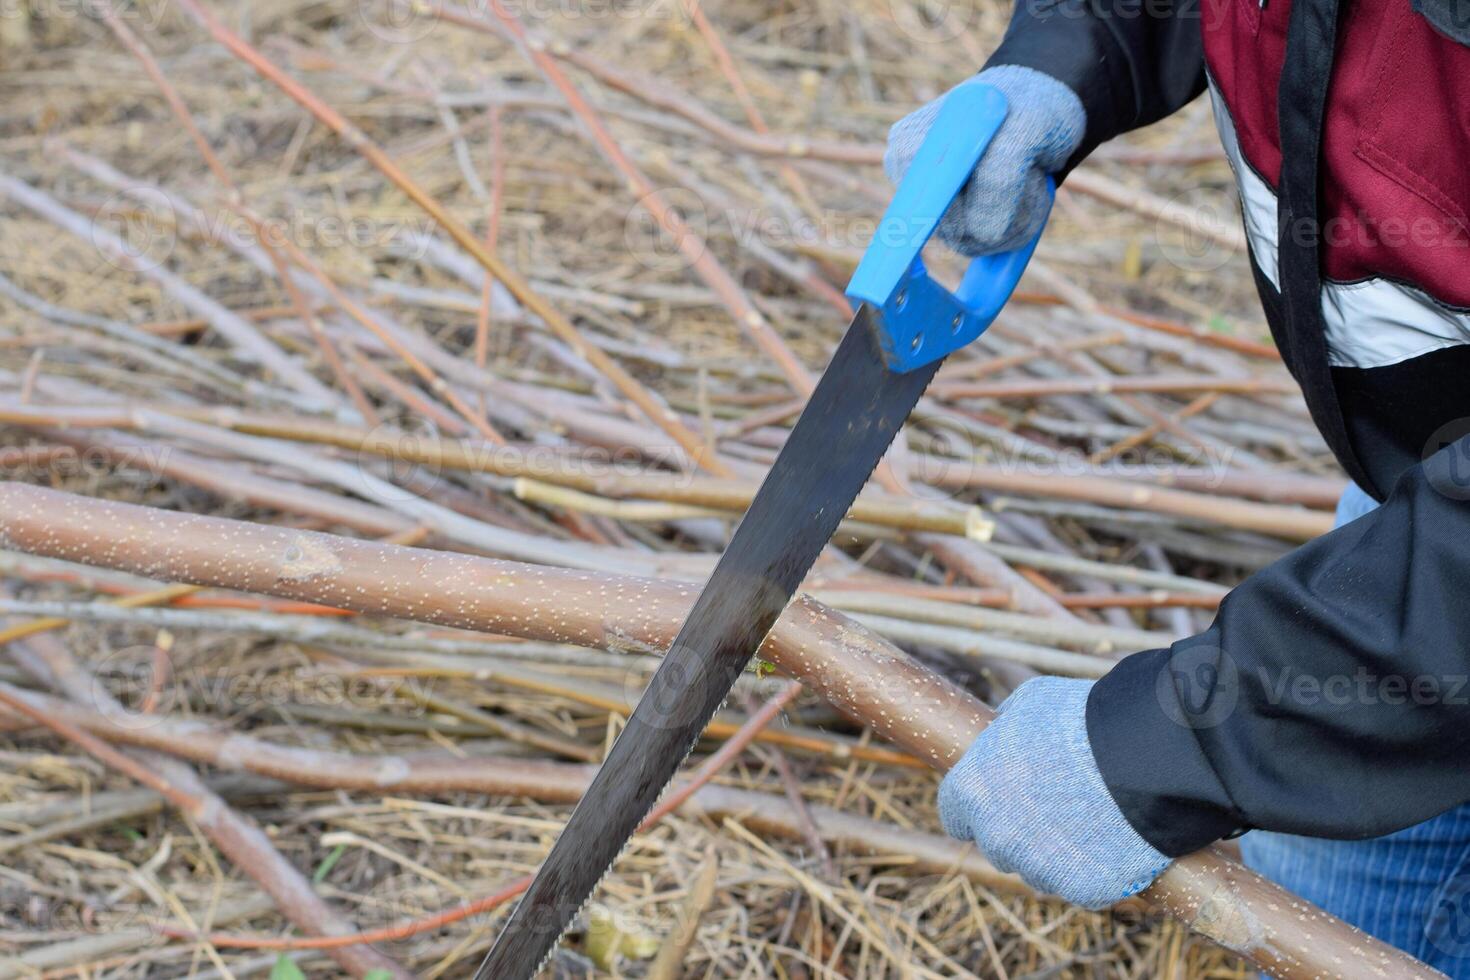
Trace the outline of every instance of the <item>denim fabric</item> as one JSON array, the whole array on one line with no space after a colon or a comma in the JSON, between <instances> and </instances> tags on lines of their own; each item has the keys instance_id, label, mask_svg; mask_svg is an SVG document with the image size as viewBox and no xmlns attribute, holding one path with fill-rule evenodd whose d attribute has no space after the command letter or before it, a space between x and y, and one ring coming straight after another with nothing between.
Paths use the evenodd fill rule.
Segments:
<instances>
[{"instance_id":1,"label":"denim fabric","mask_svg":"<svg viewBox=\"0 0 1470 980\"><path fill-rule=\"evenodd\" d=\"M1261 874L1372 935L1415 956L1452 977L1470 979L1470 805L1464 805L1418 825L1382 837L1356 841L1334 841L1258 831L1245 835L1240 842L1245 863ZM1336 522L1340 525L1368 514L1377 504L1356 485L1350 484L1339 503Z\"/></svg>"},{"instance_id":2,"label":"denim fabric","mask_svg":"<svg viewBox=\"0 0 1470 980\"><path fill-rule=\"evenodd\" d=\"M1378 503L1355 483L1350 482L1340 498L1335 513L1336 526L1341 526L1368 514L1377 507Z\"/></svg>"}]
</instances>

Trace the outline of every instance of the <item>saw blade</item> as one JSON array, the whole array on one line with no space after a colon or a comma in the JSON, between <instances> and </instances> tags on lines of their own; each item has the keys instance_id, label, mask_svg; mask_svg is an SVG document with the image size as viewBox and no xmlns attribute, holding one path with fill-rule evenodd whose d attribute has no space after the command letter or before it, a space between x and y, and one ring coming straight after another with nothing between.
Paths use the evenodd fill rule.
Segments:
<instances>
[{"instance_id":1,"label":"saw blade","mask_svg":"<svg viewBox=\"0 0 1470 980\"><path fill-rule=\"evenodd\" d=\"M937 370L938 362L901 375L887 369L878 342L879 314L866 304L858 312L712 574L605 761L476 975L474 980L531 980L672 778L814 563Z\"/></svg>"}]
</instances>

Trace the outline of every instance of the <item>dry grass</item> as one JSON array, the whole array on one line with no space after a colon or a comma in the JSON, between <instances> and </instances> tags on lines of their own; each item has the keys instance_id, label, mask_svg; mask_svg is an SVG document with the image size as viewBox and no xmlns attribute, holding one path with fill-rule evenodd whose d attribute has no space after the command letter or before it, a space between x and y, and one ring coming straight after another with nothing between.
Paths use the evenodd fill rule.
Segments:
<instances>
[{"instance_id":1,"label":"dry grass","mask_svg":"<svg viewBox=\"0 0 1470 980\"><path fill-rule=\"evenodd\" d=\"M303 395L264 372L151 269L171 271L248 325L333 393L341 419L354 405L246 224L143 68L98 18L60 0L33 0L0 12L0 169L131 245L131 264L11 198L0 224L0 276L49 307L0 293L0 384L5 404L102 408L133 401L173 411L220 405L320 419ZM481 235L494 215L498 255L641 383L658 393L747 480L759 474L789 419L767 414L797 397L721 298L655 226L540 73L504 40L438 21L418 6L267 0L212 9L361 129L459 220ZM611 917L583 925L555 963L557 975L646 976L654 947L695 922L677 977L1244 977L1238 961L1164 921L1089 914L989 889L970 876L915 868L902 843L888 854L749 830L741 814L680 814L638 837L596 897ZM154 977L266 975L278 954L164 939L153 924L279 937L296 931L195 823L47 731L19 725L0 747L0 976ZM635 691L646 670L593 654L555 668L563 691L489 684L422 666L375 678L342 667L344 645L307 642L278 627L247 631L207 605L214 621L161 633L157 623L76 623L59 634L66 648L146 725L145 708L303 749L547 756L483 722L507 720L595 756L617 732L619 717L571 690ZM168 3L121 10L181 96L250 209L369 309L441 355L433 374L475 363L482 293L474 267L398 189ZM10 476L155 506L380 536L416 527L430 546L497 552L405 507L416 493L485 526L620 554L633 564L715 551L729 521L674 513L621 520L518 499L509 480L300 445L301 457L347 459L404 491L399 501L372 498L268 453L253 458L187 435L85 429L84 456L22 456L17 446L77 447L78 433L36 423L5 428ZM1136 326L1143 315L1258 344L1266 340L1243 255L1089 194L1064 194L1027 290L1072 304L1016 303L986 339L951 365L955 377L1015 381L1150 374L1285 377L1273 360ZM844 324L829 298L862 248L887 191L876 167L742 154L679 116L568 67L610 131L808 370L818 371ZM485 894L535 867L571 809L564 803L460 793L417 799L286 787L211 768L206 778L362 930L398 925ZM915 473L932 457L970 463L1096 469L1115 457L1179 471L1214 467L1281 480L1283 508L1315 527L1338 478L1295 396L1186 394L947 398L909 437ZM1001 2L953 5L970 22L952 39L901 0L738 2L707 10L771 132L876 148L894 118L974 71L1005 25ZM682 453L581 359L503 296L492 304L483 346L488 375L447 378L498 433L572 459L597 451L680 468ZM1211 519L950 484L944 489L1003 516L997 539L1015 548L1188 577L1206 594L1286 550L1288 541ZM710 44L679 0L547 3L514 7L533 28L600 66L635 70L744 130L751 125ZM756 745L715 782L937 834L932 773ZM1228 220L1234 208L1206 104L1196 103L1170 122L1112 147L1084 172ZM305 293L346 373L387 427L465 436L475 429L435 385L319 294ZM893 581L964 590L1137 594L1140 587L1063 569L968 580L921 539L861 530L847 551ZM468 977L501 920L496 912L379 947L421 976ZM7 565L11 595L91 601L111 579L35 563ZM909 647L993 697L1026 673L934 641L908 638ZM1183 603L1149 611L1080 611L1078 625L1182 634L1208 615ZM871 738L808 698L787 721L852 746ZM210 481L143 464L150 452L193 455ZM274 481L288 504L241 491L238 474ZM343 969L319 951L290 954L313 977ZM470 642L463 634L368 622L381 632ZM708 904L690 900L692 884L712 862L718 877ZM324 513L311 496L359 499L360 512ZM162 188L131 194L98 167ZM35 685L13 661L0 659L0 680ZM1067 636L1030 642L1076 652L1095 647ZM144 349L117 324L161 338L164 352ZM1094 348L1064 346L1111 330L1119 341ZM486 659L514 655L506 643L480 637ZM764 698L776 684L751 677L748 694Z\"/></svg>"}]
</instances>

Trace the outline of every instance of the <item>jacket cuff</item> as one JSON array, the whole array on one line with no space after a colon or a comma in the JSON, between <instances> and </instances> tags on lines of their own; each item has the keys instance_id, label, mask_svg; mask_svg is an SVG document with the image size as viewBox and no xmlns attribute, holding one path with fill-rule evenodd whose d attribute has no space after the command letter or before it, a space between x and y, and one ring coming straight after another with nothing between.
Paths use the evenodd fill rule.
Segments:
<instances>
[{"instance_id":1,"label":"jacket cuff","mask_svg":"<svg viewBox=\"0 0 1470 980\"><path fill-rule=\"evenodd\" d=\"M1087 0L1039 1L1033 5L1021 4L1002 42L985 63L984 68L1012 65L1030 68L1057 79L1077 94L1086 111L1087 123L1084 139L1057 179L1081 163L1096 147L1131 127L1136 113L1128 61L1106 24L1095 17Z\"/></svg>"},{"instance_id":2,"label":"jacket cuff","mask_svg":"<svg viewBox=\"0 0 1470 980\"><path fill-rule=\"evenodd\" d=\"M1151 845L1169 857L1179 857L1246 829L1246 823L1208 760L1195 733L1198 729L1220 725L1234 709L1240 686L1229 663L1213 645L1184 639L1171 648L1140 653L1126 658L1093 686L1086 708L1088 735L1096 762L1110 793L1134 829Z\"/></svg>"}]
</instances>

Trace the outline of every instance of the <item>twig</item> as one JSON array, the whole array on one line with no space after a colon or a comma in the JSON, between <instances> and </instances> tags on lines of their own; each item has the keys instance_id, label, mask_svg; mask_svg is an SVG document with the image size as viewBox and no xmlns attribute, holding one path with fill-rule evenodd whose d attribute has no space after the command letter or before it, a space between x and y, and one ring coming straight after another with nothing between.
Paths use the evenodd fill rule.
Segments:
<instances>
[{"instance_id":1,"label":"twig","mask_svg":"<svg viewBox=\"0 0 1470 980\"><path fill-rule=\"evenodd\" d=\"M51 490L0 484L0 537L7 546L34 553L83 560L172 580L237 588L455 625L598 645L614 622L653 646L668 644L694 597L692 588L426 552L81 498ZM960 756L991 715L986 707L840 615L802 597L790 606L763 647L763 654L838 707L863 719L878 732L942 768ZM1180 859L1144 894L1182 922L1286 980L1329 972L1355 980L1394 971L1402 977L1432 977L1434 972L1209 850Z\"/></svg>"},{"instance_id":2,"label":"twig","mask_svg":"<svg viewBox=\"0 0 1470 980\"><path fill-rule=\"evenodd\" d=\"M937 381L930 390L936 396L946 398L1028 398L1068 394L1082 394L1210 392L1237 394L1287 394L1297 390L1290 380L1278 378L1228 378L1201 376L1153 375L1144 377L1084 378L1066 378L1045 380L998 382Z\"/></svg>"},{"instance_id":3,"label":"twig","mask_svg":"<svg viewBox=\"0 0 1470 980\"><path fill-rule=\"evenodd\" d=\"M485 248L492 253L497 249L506 180L502 117L500 106L493 106L488 110L490 135L491 173L485 237ZM474 355L476 366L484 370L488 359L490 326L494 280L487 275L482 286L480 306L476 321Z\"/></svg>"},{"instance_id":4,"label":"twig","mask_svg":"<svg viewBox=\"0 0 1470 980\"><path fill-rule=\"evenodd\" d=\"M877 166L881 164L884 146L815 140L799 136L753 132L723 120L707 108L673 88L608 65L564 45L551 45L545 49L548 56L563 59L592 74L600 81L644 101L670 111L731 146L756 155L857 165ZM1244 235L1239 229L1141 189L1127 187L1094 171L1073 171L1066 184L1069 189L1177 226L1193 235L1202 236L1241 255L1245 249ZM475 12L438 3L430 8L440 17L465 26L475 26Z\"/></svg>"},{"instance_id":5,"label":"twig","mask_svg":"<svg viewBox=\"0 0 1470 980\"><path fill-rule=\"evenodd\" d=\"M97 9L104 22L115 35L134 55L157 86L174 115L184 127L210 170L235 202L245 203L242 192L199 128L183 99L146 46L117 14L108 0L104 0ZM367 422L374 425L377 420L373 407L347 373L339 355L308 302L294 284L278 252L256 228L258 243L269 257L297 315L308 327L332 373Z\"/></svg>"},{"instance_id":6,"label":"twig","mask_svg":"<svg viewBox=\"0 0 1470 980\"><path fill-rule=\"evenodd\" d=\"M539 296L530 285L491 252L468 229L420 187L354 124L292 79L255 48L226 27L196 0L180 0L181 6L223 46L325 124L423 210L492 276L502 282L518 301L543 320L552 331L607 378L704 468L718 475L729 475L729 470L696 434L688 430L669 408L601 350L585 340L575 326Z\"/></svg>"},{"instance_id":7,"label":"twig","mask_svg":"<svg viewBox=\"0 0 1470 980\"><path fill-rule=\"evenodd\" d=\"M236 812L205 786L188 767L176 762L156 766L115 748L65 719L59 710L48 711L37 708L19 690L0 684L0 702L53 731L101 761L161 795L204 830L236 864L248 872L274 900L285 916L312 933L327 934L341 931L348 924L313 892L309 884L279 853L259 827ZM385 970L400 980L408 980L413 975L370 947L338 950L334 957L351 975L362 977L374 970ZM54 708L64 709L63 702L52 702Z\"/></svg>"},{"instance_id":8,"label":"twig","mask_svg":"<svg viewBox=\"0 0 1470 980\"><path fill-rule=\"evenodd\" d=\"M599 150L624 177L640 204L659 222L691 267L705 281L761 350L771 357L796 392L809 395L816 381L733 277L709 249L703 238L685 221L625 151L570 79L566 76L549 50L558 47L532 35L502 0L488 0L484 6L567 103L574 115L583 123ZM443 5L432 7L443 18L457 24L465 23L460 14L451 15ZM477 11L466 16L476 19Z\"/></svg>"},{"instance_id":9,"label":"twig","mask_svg":"<svg viewBox=\"0 0 1470 980\"><path fill-rule=\"evenodd\" d=\"M243 948L294 949L332 949L405 938L490 911L528 889L532 879L527 875L487 897L432 916L398 926L352 935L312 939L272 939L236 936L213 936L197 937L184 930L164 929L182 938L199 938L214 945ZM800 684L792 684L788 694L772 699L698 768L687 780L683 781L652 810L639 826L639 832L646 831L690 799L742 753L753 737L774 719L790 698L800 691ZM0 684L0 696L6 692L5 686Z\"/></svg>"},{"instance_id":10,"label":"twig","mask_svg":"<svg viewBox=\"0 0 1470 980\"><path fill-rule=\"evenodd\" d=\"M47 194L8 174L0 173L0 191L22 206L57 225L80 240L91 242L113 261L153 281L183 305L202 318L240 350L252 357L321 408L333 404L337 398L330 390L263 336L257 328L159 264L142 261L116 235L56 201Z\"/></svg>"},{"instance_id":11,"label":"twig","mask_svg":"<svg viewBox=\"0 0 1470 980\"><path fill-rule=\"evenodd\" d=\"M677 980L684 960L697 935L699 920L713 899L718 878L719 865L716 854L711 850L704 859L675 920L675 931L665 939L645 975L648 980Z\"/></svg>"},{"instance_id":12,"label":"twig","mask_svg":"<svg viewBox=\"0 0 1470 980\"><path fill-rule=\"evenodd\" d=\"M372 333L426 383L433 392L442 397L487 441L503 444L504 439L481 415L470 406L431 368L409 350L363 306L344 292L319 265L289 239L282 238L279 243L288 257L316 281L332 300L352 318ZM231 208L245 219L258 234L262 234L263 221L241 203Z\"/></svg>"}]
</instances>

